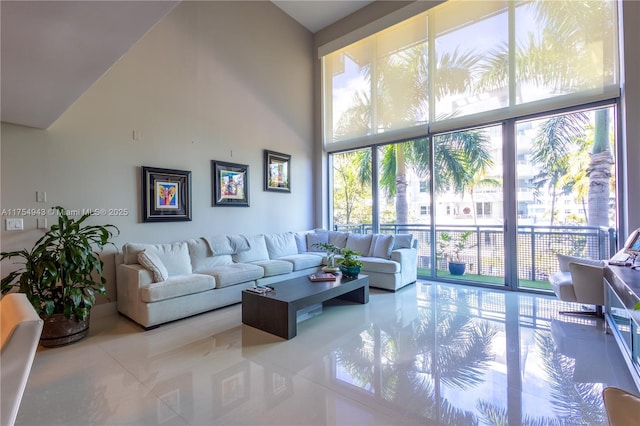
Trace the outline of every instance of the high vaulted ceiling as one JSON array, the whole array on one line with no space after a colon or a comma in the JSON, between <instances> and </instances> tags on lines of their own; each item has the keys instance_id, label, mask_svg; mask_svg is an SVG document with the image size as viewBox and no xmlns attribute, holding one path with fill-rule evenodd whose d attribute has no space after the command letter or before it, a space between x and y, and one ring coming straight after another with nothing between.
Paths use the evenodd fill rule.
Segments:
<instances>
[{"instance_id":1,"label":"high vaulted ceiling","mask_svg":"<svg viewBox=\"0 0 640 426\"><path fill-rule=\"evenodd\" d=\"M163 0L127 1L13 1L1 0L0 5L1 70L0 121L46 129L79 97L94 83L148 31L181 2ZM337 1L299 0L273 0L275 4L313 33L337 21L370 3L365 0Z\"/></svg>"}]
</instances>

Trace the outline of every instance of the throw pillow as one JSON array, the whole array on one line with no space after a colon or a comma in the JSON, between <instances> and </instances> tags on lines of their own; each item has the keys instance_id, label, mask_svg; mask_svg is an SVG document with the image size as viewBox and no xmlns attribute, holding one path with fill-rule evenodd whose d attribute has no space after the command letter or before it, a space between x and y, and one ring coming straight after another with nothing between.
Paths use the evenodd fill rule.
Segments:
<instances>
[{"instance_id":1,"label":"throw pillow","mask_svg":"<svg viewBox=\"0 0 640 426\"><path fill-rule=\"evenodd\" d=\"M153 277L155 283L164 281L169 277L168 272L165 266L159 257L154 253L150 251L144 250L138 254L138 261L141 265L153 273Z\"/></svg>"},{"instance_id":2,"label":"throw pillow","mask_svg":"<svg viewBox=\"0 0 640 426\"><path fill-rule=\"evenodd\" d=\"M361 235L363 234L349 234L347 240L346 247L355 251L361 253L362 256L368 256L370 250L372 239L372 234Z\"/></svg>"},{"instance_id":3,"label":"throw pillow","mask_svg":"<svg viewBox=\"0 0 640 426\"><path fill-rule=\"evenodd\" d=\"M394 235L378 234L373 236L369 256L381 258L386 259L390 258L394 243Z\"/></svg>"},{"instance_id":4,"label":"throw pillow","mask_svg":"<svg viewBox=\"0 0 640 426\"><path fill-rule=\"evenodd\" d=\"M393 250L398 249L407 248L411 248L412 241L413 239L412 234L396 234L394 237L394 241Z\"/></svg>"}]
</instances>

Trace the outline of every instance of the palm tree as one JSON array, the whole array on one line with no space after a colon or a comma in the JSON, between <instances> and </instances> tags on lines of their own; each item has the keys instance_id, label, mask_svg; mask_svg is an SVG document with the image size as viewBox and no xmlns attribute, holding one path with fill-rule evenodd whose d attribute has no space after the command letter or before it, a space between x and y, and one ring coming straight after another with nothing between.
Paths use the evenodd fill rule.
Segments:
<instances>
[{"instance_id":1,"label":"palm tree","mask_svg":"<svg viewBox=\"0 0 640 426\"><path fill-rule=\"evenodd\" d=\"M608 2L585 1L584 7L577 7L575 0L564 0L555 2L539 1L535 3L538 19L546 28L545 36L551 40L553 49L559 57L566 58L563 70L558 76L557 83L563 88L588 88L591 82L601 80L603 76L596 73L601 69L591 56L582 54L585 47L594 37L594 28L604 28L603 44L613 39L610 35L614 32L612 15L615 11ZM588 168L589 184L588 209L588 224L592 226L609 226L608 206L611 169L613 162L609 139L609 109L598 109L595 114L595 131L591 162ZM615 65L609 61L605 63L605 74L613 75ZM603 45L602 49L612 51L615 47Z\"/></svg>"},{"instance_id":2,"label":"palm tree","mask_svg":"<svg viewBox=\"0 0 640 426\"><path fill-rule=\"evenodd\" d=\"M532 163L540 165L540 172L533 178L534 189L539 193L544 186L552 196L550 226L554 225L558 183L568 172L571 153L569 149L576 138L582 135L588 119L584 112L553 117L545 121L541 126L532 148Z\"/></svg>"},{"instance_id":3,"label":"palm tree","mask_svg":"<svg viewBox=\"0 0 640 426\"><path fill-rule=\"evenodd\" d=\"M428 79L427 56L423 45L419 44L388 57L385 61L378 64L376 84L373 97L361 92L355 95L352 104L340 118L336 134L344 136L351 133L369 134L382 128L392 129L402 123L416 123L426 116L428 107L427 90ZM434 161L439 172L435 177L436 190L452 187L462 194L478 173L493 163L486 147L488 140L482 132L472 131L444 135L436 151ZM408 184L407 173L409 168L420 177L428 177L430 173L430 147L428 139L418 139L384 146L382 150L380 184L388 198L395 198L396 214L396 223L405 224L409 222L409 212L406 194ZM469 52L463 53L457 50L452 53L443 55L438 61L438 71L435 76L438 97L458 92L463 92L469 87L471 76L479 58ZM405 91L396 90L398 85L410 81L418 88L409 92L417 95L413 97L407 96ZM360 163L363 171L360 177L370 179L364 172L371 169L370 157ZM370 67L364 68L364 77L371 82ZM372 117L371 102L375 102L376 117Z\"/></svg>"}]
</instances>

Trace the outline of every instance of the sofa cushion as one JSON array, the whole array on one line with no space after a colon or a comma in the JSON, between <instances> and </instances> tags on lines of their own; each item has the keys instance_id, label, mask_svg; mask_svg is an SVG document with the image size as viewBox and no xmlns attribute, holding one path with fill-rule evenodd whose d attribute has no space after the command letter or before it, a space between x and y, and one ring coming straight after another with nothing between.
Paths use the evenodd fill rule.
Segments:
<instances>
[{"instance_id":1,"label":"sofa cushion","mask_svg":"<svg viewBox=\"0 0 640 426\"><path fill-rule=\"evenodd\" d=\"M202 237L207 243L213 255L230 255L236 252L235 251L229 239L226 235L216 235L212 236Z\"/></svg>"},{"instance_id":2,"label":"sofa cushion","mask_svg":"<svg viewBox=\"0 0 640 426\"><path fill-rule=\"evenodd\" d=\"M264 277L267 277L291 273L293 270L293 265L291 262L280 260L266 260L262 261L253 262L252 264L262 267L264 271Z\"/></svg>"},{"instance_id":3,"label":"sofa cushion","mask_svg":"<svg viewBox=\"0 0 640 426\"><path fill-rule=\"evenodd\" d=\"M203 237L198 239L192 239L187 241L187 244L191 261L193 272L197 273L215 266L225 265L233 263L232 257L230 254L214 255L208 243Z\"/></svg>"},{"instance_id":4,"label":"sofa cushion","mask_svg":"<svg viewBox=\"0 0 640 426\"><path fill-rule=\"evenodd\" d=\"M392 274L401 272L401 267L399 263L391 260L374 257L361 257L360 259L363 263L362 271L365 275L368 272L372 272L385 273Z\"/></svg>"},{"instance_id":5,"label":"sofa cushion","mask_svg":"<svg viewBox=\"0 0 640 426\"><path fill-rule=\"evenodd\" d=\"M411 248L412 242L413 242L413 238L412 234L396 234L395 233L394 238L393 250L398 249L407 248Z\"/></svg>"},{"instance_id":6,"label":"sofa cushion","mask_svg":"<svg viewBox=\"0 0 640 426\"><path fill-rule=\"evenodd\" d=\"M234 263L227 265L214 267L208 270L201 271L201 273L213 276L215 279L215 288L222 288L241 283L249 282L264 277L264 269L261 267L254 264L244 263Z\"/></svg>"},{"instance_id":7,"label":"sofa cushion","mask_svg":"<svg viewBox=\"0 0 640 426\"><path fill-rule=\"evenodd\" d=\"M283 257L279 259L285 261L289 262L293 264L293 271L297 271L310 268L318 267L322 265L323 258L324 257L320 255L307 253L308 254L297 254Z\"/></svg>"},{"instance_id":8,"label":"sofa cushion","mask_svg":"<svg viewBox=\"0 0 640 426\"><path fill-rule=\"evenodd\" d=\"M269 234L265 235L265 239L270 259L276 259L290 255L298 254L298 249L295 240L294 234L291 232L285 232L287 233Z\"/></svg>"},{"instance_id":9,"label":"sofa cushion","mask_svg":"<svg viewBox=\"0 0 640 426\"><path fill-rule=\"evenodd\" d=\"M159 257L155 253L151 251L144 250L138 254L138 260L141 265L150 271L151 271L154 278L154 282L158 282L165 281L169 276L168 272L166 268Z\"/></svg>"},{"instance_id":10,"label":"sofa cushion","mask_svg":"<svg viewBox=\"0 0 640 426\"><path fill-rule=\"evenodd\" d=\"M369 254L372 238L372 234L356 234L350 233L347 239L347 243L345 247L360 253L360 254L365 256Z\"/></svg>"},{"instance_id":11,"label":"sofa cushion","mask_svg":"<svg viewBox=\"0 0 640 426\"><path fill-rule=\"evenodd\" d=\"M215 287L215 280L212 276L197 274L189 274L170 277L165 281L154 283L140 289L140 297L143 302L150 303L178 297L201 292L211 290Z\"/></svg>"},{"instance_id":12,"label":"sofa cushion","mask_svg":"<svg viewBox=\"0 0 640 426\"><path fill-rule=\"evenodd\" d=\"M238 253L244 251L250 250L250 245L247 237L243 235L229 235L228 239L234 251L234 253Z\"/></svg>"},{"instance_id":13,"label":"sofa cushion","mask_svg":"<svg viewBox=\"0 0 640 426\"><path fill-rule=\"evenodd\" d=\"M389 234L375 234L372 238L372 242L368 256L373 257L377 257L385 259L389 259L393 248L394 242L394 236Z\"/></svg>"},{"instance_id":14,"label":"sofa cushion","mask_svg":"<svg viewBox=\"0 0 640 426\"><path fill-rule=\"evenodd\" d=\"M339 248L344 248L346 245L349 233L345 232L335 231L329 231L328 234L328 243L334 245Z\"/></svg>"},{"instance_id":15,"label":"sofa cushion","mask_svg":"<svg viewBox=\"0 0 640 426\"><path fill-rule=\"evenodd\" d=\"M323 232L317 230L307 234L307 252L325 252L324 248L316 247L315 244L324 244L328 243L328 232Z\"/></svg>"},{"instance_id":16,"label":"sofa cushion","mask_svg":"<svg viewBox=\"0 0 640 426\"><path fill-rule=\"evenodd\" d=\"M307 236L308 232L296 232L294 235L295 240L298 251L298 253L304 253L308 251L307 248Z\"/></svg>"},{"instance_id":17,"label":"sofa cushion","mask_svg":"<svg viewBox=\"0 0 640 426\"><path fill-rule=\"evenodd\" d=\"M169 276L189 274L192 273L192 268L189 255L187 242L174 242L176 243L158 244L151 244L129 243L122 247L125 254L125 264L133 264L138 263L138 254L146 250L155 253L162 262L166 268Z\"/></svg>"},{"instance_id":18,"label":"sofa cushion","mask_svg":"<svg viewBox=\"0 0 640 426\"><path fill-rule=\"evenodd\" d=\"M233 255L234 262L241 263L247 263L259 261L268 260L269 256L265 240L265 236L262 234L251 236L246 238L250 248L249 250L239 252Z\"/></svg>"}]
</instances>

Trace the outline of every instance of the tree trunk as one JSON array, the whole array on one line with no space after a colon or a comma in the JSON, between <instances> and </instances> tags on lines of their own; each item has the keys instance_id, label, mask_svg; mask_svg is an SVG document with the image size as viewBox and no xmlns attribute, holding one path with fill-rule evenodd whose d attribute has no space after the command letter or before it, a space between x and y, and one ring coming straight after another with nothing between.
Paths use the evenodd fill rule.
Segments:
<instances>
[{"instance_id":1,"label":"tree trunk","mask_svg":"<svg viewBox=\"0 0 640 426\"><path fill-rule=\"evenodd\" d=\"M396 224L405 224L409 223L408 214L407 188L408 184L406 173L404 150L402 143L400 143L395 145L396 153Z\"/></svg>"},{"instance_id":2,"label":"tree trunk","mask_svg":"<svg viewBox=\"0 0 640 426\"><path fill-rule=\"evenodd\" d=\"M595 226L609 227L609 205L610 185L612 157L611 152L607 150L608 151L591 154L591 159L588 172L589 180L588 207L588 225Z\"/></svg>"},{"instance_id":3,"label":"tree trunk","mask_svg":"<svg viewBox=\"0 0 640 426\"><path fill-rule=\"evenodd\" d=\"M609 146L609 113L607 109L596 110L595 117L594 143L589 168L587 172L589 179L588 208L588 224L591 226L600 226L609 227L609 206L611 167L613 160Z\"/></svg>"}]
</instances>

